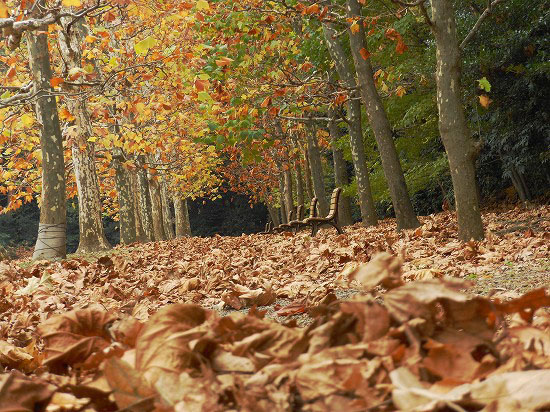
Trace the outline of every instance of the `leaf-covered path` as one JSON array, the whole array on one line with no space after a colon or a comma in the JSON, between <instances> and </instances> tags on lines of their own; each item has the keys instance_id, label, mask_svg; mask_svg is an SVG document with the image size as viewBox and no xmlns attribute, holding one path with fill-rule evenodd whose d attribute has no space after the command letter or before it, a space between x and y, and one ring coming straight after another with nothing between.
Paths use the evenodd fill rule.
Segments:
<instances>
[{"instance_id":1,"label":"leaf-covered path","mask_svg":"<svg viewBox=\"0 0 550 412\"><path fill-rule=\"evenodd\" d=\"M550 319L542 308L550 303L542 288L521 298L519 293L549 284L550 206L527 210L515 209L484 214L488 236L485 241L460 244L454 237L453 214L445 213L423 218L421 228L397 234L392 219L372 228L348 227L342 236L327 228L312 239L308 233L273 235L244 235L239 237L187 238L118 249L98 258L75 257L61 262L26 265L16 262L0 262L0 363L6 372L0 376L0 393L26 393L1 405L31 410L41 404L55 410L113 410L137 403L145 410L206 410L309 410L413 410L437 410L438 405L453 405L478 410L489 404L479 393L497 397L494 410L507 410L519 395L501 397L503 385L531 378L543 385L550 375L548 356ZM533 396L528 410L549 406L548 401ZM466 294L466 290L493 295L493 300ZM516 313L511 324L504 328L503 315ZM264 310L279 322L264 318ZM525 373L510 378L507 373Z\"/></svg>"}]
</instances>

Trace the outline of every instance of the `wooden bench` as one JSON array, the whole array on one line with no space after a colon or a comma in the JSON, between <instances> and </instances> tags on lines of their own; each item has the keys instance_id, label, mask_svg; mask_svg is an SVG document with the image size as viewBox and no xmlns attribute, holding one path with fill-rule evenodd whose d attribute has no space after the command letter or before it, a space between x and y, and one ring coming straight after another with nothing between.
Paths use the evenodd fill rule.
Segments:
<instances>
[{"instance_id":1,"label":"wooden bench","mask_svg":"<svg viewBox=\"0 0 550 412\"><path fill-rule=\"evenodd\" d=\"M342 234L343 232L338 223L338 207L339 199L341 192L341 188L336 188L332 194L329 214L325 217L310 217L304 220L304 223L312 227L312 236L315 236L319 228L323 225L331 225L336 229L339 234Z\"/></svg>"},{"instance_id":2,"label":"wooden bench","mask_svg":"<svg viewBox=\"0 0 550 412\"><path fill-rule=\"evenodd\" d=\"M267 224L266 222L265 228L263 232L259 232L259 234L268 234L272 232L272 222L268 222Z\"/></svg>"},{"instance_id":3,"label":"wooden bench","mask_svg":"<svg viewBox=\"0 0 550 412\"><path fill-rule=\"evenodd\" d=\"M277 233L282 232L286 230L290 230L291 228L291 226L287 223L285 224L281 224L273 229L273 232ZM292 221L292 218L294 214L294 210L290 210L288 213L287 217L287 221L289 222Z\"/></svg>"},{"instance_id":4,"label":"wooden bench","mask_svg":"<svg viewBox=\"0 0 550 412\"><path fill-rule=\"evenodd\" d=\"M294 220L289 223L292 227L294 229L294 233L297 233L300 228L307 226L307 222L306 224L305 221L307 219L300 220L302 219L298 219ZM315 217L316 215L317 209L317 205L318 201L316 197L314 197L311 201L309 218L310 217Z\"/></svg>"}]
</instances>

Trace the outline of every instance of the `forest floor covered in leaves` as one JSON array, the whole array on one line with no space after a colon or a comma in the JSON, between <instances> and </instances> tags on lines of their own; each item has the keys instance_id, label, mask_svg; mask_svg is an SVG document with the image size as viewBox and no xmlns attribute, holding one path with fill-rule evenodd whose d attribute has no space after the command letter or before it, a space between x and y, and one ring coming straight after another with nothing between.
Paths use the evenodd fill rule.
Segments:
<instances>
[{"instance_id":1,"label":"forest floor covered in leaves","mask_svg":"<svg viewBox=\"0 0 550 412\"><path fill-rule=\"evenodd\" d=\"M190 238L121 247L100 256L74 256L60 262L0 261L0 409L64 411L166 410L321 411L465 410L469 411L550 410L550 316L545 307L550 305L550 294L545 288L550 282L550 206L527 209L503 209L484 213L486 240L463 244L456 239L455 217L449 212L421 218L420 229L395 233L395 222L389 218L373 228L347 227L343 236L328 228L312 238L308 232L232 237Z\"/></svg>"}]
</instances>

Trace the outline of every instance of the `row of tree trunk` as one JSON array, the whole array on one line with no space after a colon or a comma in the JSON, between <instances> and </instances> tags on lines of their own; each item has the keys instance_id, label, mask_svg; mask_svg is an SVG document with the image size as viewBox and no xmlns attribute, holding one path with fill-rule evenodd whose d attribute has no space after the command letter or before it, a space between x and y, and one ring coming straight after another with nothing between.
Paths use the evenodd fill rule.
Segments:
<instances>
[{"instance_id":1,"label":"row of tree trunk","mask_svg":"<svg viewBox=\"0 0 550 412\"><path fill-rule=\"evenodd\" d=\"M390 123L376 87L369 56L364 24L354 24L358 30L348 30L349 44L353 63L347 56L336 29L331 23L323 21L324 37L339 80L349 91L349 98L346 103L349 140L357 183L357 193L363 225L376 225L378 218L375 210L363 140L361 117L361 101L365 107L366 114L377 144L397 223L397 230L414 228L420 225L414 212L393 138ZM457 39L455 14L451 0L431 0L431 19L424 13L434 35L437 49L436 62L437 100L439 115L439 127L442 141L447 153L454 191L460 240L482 239L484 234L480 211L474 163L475 157L471 136L464 113L461 97L461 49ZM314 194L319 199L319 212L324 216L328 211L321 160L313 121L307 124L306 185L310 196ZM334 120L338 117L333 108L329 108L328 115L330 120L328 125L333 145L335 185L340 187L348 183L343 156L335 144L342 135ZM279 183L280 193L285 195L280 208L288 211L292 206L292 195L290 171L285 169ZM347 21L356 21L362 18L362 7L358 0L346 0ZM349 199L344 198L339 208L342 224L350 223ZM301 181L301 171L296 173L297 181ZM286 211L281 220L286 221ZM304 203L298 198L298 204Z\"/></svg>"}]
</instances>

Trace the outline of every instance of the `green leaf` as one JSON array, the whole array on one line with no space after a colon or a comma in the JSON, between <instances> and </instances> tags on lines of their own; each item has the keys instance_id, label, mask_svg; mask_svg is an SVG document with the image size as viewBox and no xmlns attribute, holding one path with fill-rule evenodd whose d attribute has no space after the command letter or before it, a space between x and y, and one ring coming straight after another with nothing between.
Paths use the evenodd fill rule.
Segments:
<instances>
[{"instance_id":1,"label":"green leaf","mask_svg":"<svg viewBox=\"0 0 550 412\"><path fill-rule=\"evenodd\" d=\"M478 80L478 82L479 88L487 92L490 92L491 90L491 85L487 78L484 76L483 78Z\"/></svg>"},{"instance_id":2,"label":"green leaf","mask_svg":"<svg viewBox=\"0 0 550 412\"><path fill-rule=\"evenodd\" d=\"M145 39L135 44L134 47L136 54L141 55L145 55L151 47L152 47L158 42L151 36L150 36Z\"/></svg>"}]
</instances>

